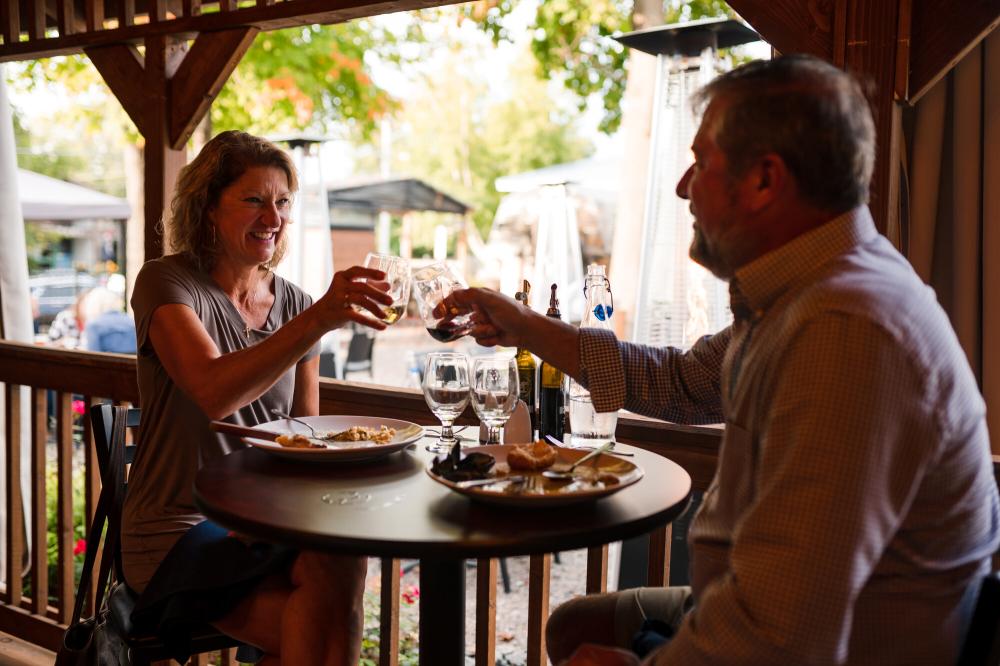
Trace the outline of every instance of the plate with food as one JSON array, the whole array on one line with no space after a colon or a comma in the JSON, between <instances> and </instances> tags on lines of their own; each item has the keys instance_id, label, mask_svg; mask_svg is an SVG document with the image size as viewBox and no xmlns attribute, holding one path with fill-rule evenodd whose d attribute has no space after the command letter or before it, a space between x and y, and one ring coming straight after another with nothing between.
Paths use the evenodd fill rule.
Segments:
<instances>
[{"instance_id":1,"label":"plate with food","mask_svg":"<svg viewBox=\"0 0 1000 666\"><path fill-rule=\"evenodd\" d=\"M413 422L389 418L341 415L302 416L294 420L282 418L252 427L248 433L244 428L240 433L247 444L285 458L329 462L349 462L375 459L398 451L423 437L423 428Z\"/></svg>"},{"instance_id":2,"label":"plate with food","mask_svg":"<svg viewBox=\"0 0 1000 666\"><path fill-rule=\"evenodd\" d=\"M454 491L478 501L505 506L558 506L594 500L617 492L639 481L643 475L642 469L632 462L599 450L595 452L554 446L542 441L521 445L491 445L453 449L452 453L439 455L426 470L433 479Z\"/></svg>"}]
</instances>

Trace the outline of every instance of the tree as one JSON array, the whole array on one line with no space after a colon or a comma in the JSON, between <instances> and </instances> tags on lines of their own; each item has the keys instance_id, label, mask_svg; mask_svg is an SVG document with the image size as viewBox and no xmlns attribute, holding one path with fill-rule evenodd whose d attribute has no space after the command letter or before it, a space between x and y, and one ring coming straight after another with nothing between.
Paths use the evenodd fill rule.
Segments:
<instances>
[{"instance_id":1,"label":"tree","mask_svg":"<svg viewBox=\"0 0 1000 666\"><path fill-rule=\"evenodd\" d=\"M477 59L468 55L470 47L465 45L460 56L453 52L424 78L421 95L407 102L399 115L399 138L394 144L394 171L421 176L440 189L474 207L473 220L482 235L488 233L501 195L495 190L496 177L581 158L591 150L589 143L580 138L569 114L561 111L549 92L546 82L535 77L530 57L523 57L513 65L509 86L511 95L503 97L490 96L488 88L498 86L496 79L487 84L465 65Z\"/></svg>"},{"instance_id":2,"label":"tree","mask_svg":"<svg viewBox=\"0 0 1000 666\"><path fill-rule=\"evenodd\" d=\"M528 29L533 36L531 47L541 77L559 79L576 97L582 110L591 96L599 96L605 112L599 129L610 134L619 128L622 118L621 106L628 75L627 50L611 37L616 34L658 25L707 17L734 16L733 12L723 0L597 0L540 0L534 18ZM474 21L496 42L512 40L514 33L508 22L517 4L516 0L478 0L463 6L464 16Z\"/></svg>"}]
</instances>

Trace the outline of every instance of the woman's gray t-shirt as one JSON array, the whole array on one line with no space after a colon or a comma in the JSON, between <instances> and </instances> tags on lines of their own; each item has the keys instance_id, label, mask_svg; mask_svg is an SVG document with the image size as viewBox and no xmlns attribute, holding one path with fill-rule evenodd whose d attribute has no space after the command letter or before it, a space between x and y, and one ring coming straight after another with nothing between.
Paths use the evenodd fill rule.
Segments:
<instances>
[{"instance_id":1,"label":"woman's gray t-shirt","mask_svg":"<svg viewBox=\"0 0 1000 666\"><path fill-rule=\"evenodd\" d=\"M238 351L260 342L312 304L308 294L275 274L272 286L274 301L263 329L248 328L234 305L213 279L182 255L171 255L145 263L137 276L131 302L135 316L137 340L137 370L141 412L136 458L130 470L129 485L123 512L122 540L123 562L127 581L136 592L141 592L170 548L191 527L204 520L194 504L192 488L196 473L204 463L246 446L241 440L209 431L209 419L194 402L167 374L148 337L152 315L160 305L179 304L191 307L222 354ZM266 393L223 420L249 427L272 420L272 408L290 414L293 397L296 367L290 368ZM319 353L318 343L301 360L311 359Z\"/></svg>"}]
</instances>

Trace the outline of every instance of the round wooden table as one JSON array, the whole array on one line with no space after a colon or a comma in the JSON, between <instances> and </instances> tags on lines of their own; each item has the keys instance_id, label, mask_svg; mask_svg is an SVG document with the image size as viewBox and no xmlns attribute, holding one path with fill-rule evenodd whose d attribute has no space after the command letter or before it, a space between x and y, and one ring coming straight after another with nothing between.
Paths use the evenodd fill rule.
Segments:
<instances>
[{"instance_id":1,"label":"round wooden table","mask_svg":"<svg viewBox=\"0 0 1000 666\"><path fill-rule=\"evenodd\" d=\"M207 517L224 526L263 539L340 553L393 558L420 558L420 663L437 666L464 665L465 559L540 554L595 546L642 535L673 520L687 507L691 486L690 477L679 465L657 454L620 444L620 449L636 454L632 460L645 471L643 480L611 496L583 504L546 508L504 508L476 503L433 481L424 471L434 457L420 445L369 463L339 464L290 461L257 449L241 450L206 464L197 474L194 491L197 504Z\"/></svg>"}]
</instances>

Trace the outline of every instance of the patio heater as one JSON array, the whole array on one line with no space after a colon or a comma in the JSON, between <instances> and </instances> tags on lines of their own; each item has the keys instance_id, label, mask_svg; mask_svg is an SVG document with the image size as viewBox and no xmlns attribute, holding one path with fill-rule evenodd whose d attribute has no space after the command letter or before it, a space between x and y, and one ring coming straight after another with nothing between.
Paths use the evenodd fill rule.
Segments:
<instances>
[{"instance_id":1,"label":"patio heater","mask_svg":"<svg viewBox=\"0 0 1000 666\"><path fill-rule=\"evenodd\" d=\"M330 230L330 215L325 181L323 175L320 150L326 138L298 135L272 138L274 142L287 144L299 178L299 192L294 196L291 214L292 223L287 230L288 246L285 257L275 270L278 274L304 289L315 301L327 291L333 276L333 259Z\"/></svg>"},{"instance_id":2,"label":"patio heater","mask_svg":"<svg viewBox=\"0 0 1000 666\"><path fill-rule=\"evenodd\" d=\"M657 72L655 88L645 213L643 226L633 341L658 346L688 347L700 337L723 328L730 320L727 285L690 260L688 253L692 236L692 219L687 202L675 196L675 186L690 163L690 148L698 123L690 106L691 94L729 66L728 58L719 58L717 50L760 40L758 34L737 19L707 19L661 26L620 35L616 39L627 46L657 56Z\"/></svg>"}]
</instances>

